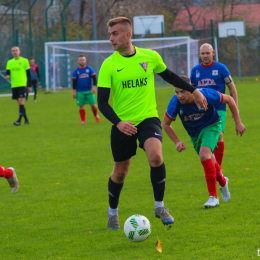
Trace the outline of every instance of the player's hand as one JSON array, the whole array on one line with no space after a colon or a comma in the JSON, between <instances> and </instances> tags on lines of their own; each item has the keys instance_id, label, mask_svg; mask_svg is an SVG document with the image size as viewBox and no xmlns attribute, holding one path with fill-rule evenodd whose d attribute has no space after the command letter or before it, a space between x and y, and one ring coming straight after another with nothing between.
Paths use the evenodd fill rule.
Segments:
<instances>
[{"instance_id":1,"label":"player's hand","mask_svg":"<svg viewBox=\"0 0 260 260\"><path fill-rule=\"evenodd\" d=\"M197 89L195 90L194 90L193 94L194 100L198 108L201 109L203 108L206 112L207 108L208 105L207 100L203 94Z\"/></svg>"},{"instance_id":2,"label":"player's hand","mask_svg":"<svg viewBox=\"0 0 260 260\"><path fill-rule=\"evenodd\" d=\"M239 133L241 137L242 136L246 129L242 122L238 123L236 125L236 133L237 137Z\"/></svg>"},{"instance_id":3,"label":"player's hand","mask_svg":"<svg viewBox=\"0 0 260 260\"><path fill-rule=\"evenodd\" d=\"M96 92L96 86L94 84L92 87L92 90L91 90L94 95Z\"/></svg>"},{"instance_id":4,"label":"player's hand","mask_svg":"<svg viewBox=\"0 0 260 260\"><path fill-rule=\"evenodd\" d=\"M32 87L27 87L27 93L30 93L32 91Z\"/></svg>"},{"instance_id":5,"label":"player's hand","mask_svg":"<svg viewBox=\"0 0 260 260\"><path fill-rule=\"evenodd\" d=\"M127 121L121 121L117 124L117 128L123 133L129 136L131 136L137 133L137 128L132 125L135 125L135 123Z\"/></svg>"},{"instance_id":6,"label":"player's hand","mask_svg":"<svg viewBox=\"0 0 260 260\"><path fill-rule=\"evenodd\" d=\"M76 99L77 94L75 93L73 93L73 98Z\"/></svg>"},{"instance_id":7,"label":"player's hand","mask_svg":"<svg viewBox=\"0 0 260 260\"><path fill-rule=\"evenodd\" d=\"M181 151L186 149L186 147L184 143L180 142L179 141L176 145L176 149L178 152L182 152Z\"/></svg>"},{"instance_id":8,"label":"player's hand","mask_svg":"<svg viewBox=\"0 0 260 260\"><path fill-rule=\"evenodd\" d=\"M10 80L10 76L8 74L6 77L6 80Z\"/></svg>"}]
</instances>

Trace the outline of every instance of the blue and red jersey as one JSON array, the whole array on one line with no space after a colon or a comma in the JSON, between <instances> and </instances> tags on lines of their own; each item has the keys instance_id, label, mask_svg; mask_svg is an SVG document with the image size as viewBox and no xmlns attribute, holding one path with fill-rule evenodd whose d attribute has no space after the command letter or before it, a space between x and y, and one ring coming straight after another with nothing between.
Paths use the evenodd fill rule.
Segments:
<instances>
[{"instance_id":1,"label":"blue and red jersey","mask_svg":"<svg viewBox=\"0 0 260 260\"><path fill-rule=\"evenodd\" d=\"M225 95L226 84L224 80L224 79L229 78L231 79L230 73L228 69L225 65L220 63L213 60L212 64L208 66L204 66L203 63L199 64L192 69L190 79L191 79L191 83L194 87L201 88L210 88L220 92ZM221 104L217 106L216 105L216 109L226 111L226 104Z\"/></svg>"},{"instance_id":2,"label":"blue and red jersey","mask_svg":"<svg viewBox=\"0 0 260 260\"><path fill-rule=\"evenodd\" d=\"M72 75L72 80L77 80L77 92L81 92L90 91L92 87L91 77L95 76L96 74L93 69L89 66L85 66L84 68L77 67L79 68L75 69Z\"/></svg>"},{"instance_id":3,"label":"blue and red jersey","mask_svg":"<svg viewBox=\"0 0 260 260\"><path fill-rule=\"evenodd\" d=\"M169 103L165 114L170 120L174 121L178 114L180 118L184 127L188 133L192 137L197 137L202 130L204 128L215 123L220 121L220 118L215 107L217 105L223 103L223 95L219 92L212 89L199 89L202 94L206 97L208 104L208 108L206 111L202 109L202 110L199 109L194 101L189 104L181 104L178 99L176 95L172 97Z\"/></svg>"}]
</instances>

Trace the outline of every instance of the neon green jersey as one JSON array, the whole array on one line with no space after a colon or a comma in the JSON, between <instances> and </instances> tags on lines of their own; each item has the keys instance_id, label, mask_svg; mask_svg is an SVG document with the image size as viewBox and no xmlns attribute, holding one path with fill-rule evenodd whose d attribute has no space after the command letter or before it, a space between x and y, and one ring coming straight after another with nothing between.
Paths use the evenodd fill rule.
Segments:
<instances>
[{"instance_id":1,"label":"neon green jersey","mask_svg":"<svg viewBox=\"0 0 260 260\"><path fill-rule=\"evenodd\" d=\"M104 61L99 72L98 87L111 88L113 96L113 108L118 117L123 121L127 121L134 122L136 126L145 119L153 117L158 117L157 107L155 95L154 77L154 73L160 73L166 70L166 66L158 53L149 49L143 49L135 47L136 51L135 55L131 57L124 57L116 51Z\"/></svg>"},{"instance_id":2,"label":"neon green jersey","mask_svg":"<svg viewBox=\"0 0 260 260\"><path fill-rule=\"evenodd\" d=\"M19 87L26 87L27 85L27 75L26 70L30 69L30 67L28 59L21 57L18 59L12 59L7 62L6 70L10 70L11 86L12 88Z\"/></svg>"}]
</instances>

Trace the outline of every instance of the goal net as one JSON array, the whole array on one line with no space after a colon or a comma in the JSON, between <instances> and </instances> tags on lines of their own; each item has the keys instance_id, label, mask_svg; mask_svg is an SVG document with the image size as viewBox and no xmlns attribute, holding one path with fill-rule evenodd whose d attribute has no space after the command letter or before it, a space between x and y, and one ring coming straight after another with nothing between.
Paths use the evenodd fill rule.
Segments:
<instances>
[{"instance_id":1,"label":"goal net","mask_svg":"<svg viewBox=\"0 0 260 260\"><path fill-rule=\"evenodd\" d=\"M105 40L101 41L86 41L64 42L45 42L45 77L46 93L50 90L56 91L57 89L64 88L71 88L71 78L73 70L78 67L77 60L79 54L84 54L87 58L87 65L91 66L94 69L98 77L99 70L104 60L114 52L109 40ZM133 45L138 47L155 50L160 54L165 63L168 68L177 74L183 74L189 76L192 68L199 63L198 50L198 40L194 40L189 37L165 37L163 38L155 38L133 39L132 40ZM157 75L155 75L156 88L165 88L166 86L161 77Z\"/></svg>"}]
</instances>

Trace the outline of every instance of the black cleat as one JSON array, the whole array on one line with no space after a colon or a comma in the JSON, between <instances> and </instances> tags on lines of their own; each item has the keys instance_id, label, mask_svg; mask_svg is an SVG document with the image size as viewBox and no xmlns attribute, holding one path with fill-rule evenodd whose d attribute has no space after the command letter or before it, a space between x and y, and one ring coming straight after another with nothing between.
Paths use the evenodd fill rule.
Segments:
<instances>
[{"instance_id":1,"label":"black cleat","mask_svg":"<svg viewBox=\"0 0 260 260\"><path fill-rule=\"evenodd\" d=\"M20 126L21 124L21 122L19 121L17 121L13 123L15 126Z\"/></svg>"},{"instance_id":2,"label":"black cleat","mask_svg":"<svg viewBox=\"0 0 260 260\"><path fill-rule=\"evenodd\" d=\"M24 122L24 125L28 125L29 124L29 120L28 120Z\"/></svg>"}]
</instances>

